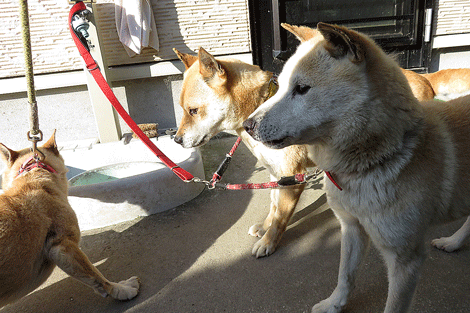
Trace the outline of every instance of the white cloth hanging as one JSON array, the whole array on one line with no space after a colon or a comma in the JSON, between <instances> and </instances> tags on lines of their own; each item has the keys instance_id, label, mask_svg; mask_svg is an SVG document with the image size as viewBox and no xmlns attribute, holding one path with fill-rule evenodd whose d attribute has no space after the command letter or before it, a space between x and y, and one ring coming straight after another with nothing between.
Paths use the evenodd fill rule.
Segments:
<instances>
[{"instance_id":1,"label":"white cloth hanging","mask_svg":"<svg viewBox=\"0 0 470 313\"><path fill-rule=\"evenodd\" d=\"M129 56L131 57L141 53L144 47L151 47L158 51L159 49L159 41L153 12L149 0L115 0L115 19L117 31L120 40Z\"/></svg>"}]
</instances>

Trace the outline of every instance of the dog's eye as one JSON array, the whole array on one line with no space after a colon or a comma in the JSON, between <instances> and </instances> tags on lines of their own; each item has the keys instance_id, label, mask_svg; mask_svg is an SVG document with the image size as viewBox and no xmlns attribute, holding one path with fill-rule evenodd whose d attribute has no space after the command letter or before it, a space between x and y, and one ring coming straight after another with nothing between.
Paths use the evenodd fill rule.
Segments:
<instances>
[{"instance_id":1,"label":"dog's eye","mask_svg":"<svg viewBox=\"0 0 470 313\"><path fill-rule=\"evenodd\" d=\"M295 93L300 95L304 95L305 94L309 91L311 87L307 85L299 84L298 83L295 87Z\"/></svg>"},{"instance_id":2,"label":"dog's eye","mask_svg":"<svg viewBox=\"0 0 470 313\"><path fill-rule=\"evenodd\" d=\"M189 109L189 114L192 116L196 115L198 111L198 108L192 108L194 109Z\"/></svg>"}]
</instances>

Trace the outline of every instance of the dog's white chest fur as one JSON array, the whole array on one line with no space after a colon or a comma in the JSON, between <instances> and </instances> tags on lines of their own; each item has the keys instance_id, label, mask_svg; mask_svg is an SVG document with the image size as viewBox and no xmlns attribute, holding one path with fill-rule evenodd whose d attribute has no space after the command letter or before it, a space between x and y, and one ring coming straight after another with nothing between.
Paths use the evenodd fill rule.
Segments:
<instances>
[{"instance_id":1,"label":"dog's white chest fur","mask_svg":"<svg viewBox=\"0 0 470 313\"><path fill-rule=\"evenodd\" d=\"M269 148L260 142L255 140L249 135L244 131L240 135L245 144L248 148L256 157L268 170L272 176L279 180L282 172L281 166L284 162L285 154L283 150L278 150Z\"/></svg>"}]
</instances>

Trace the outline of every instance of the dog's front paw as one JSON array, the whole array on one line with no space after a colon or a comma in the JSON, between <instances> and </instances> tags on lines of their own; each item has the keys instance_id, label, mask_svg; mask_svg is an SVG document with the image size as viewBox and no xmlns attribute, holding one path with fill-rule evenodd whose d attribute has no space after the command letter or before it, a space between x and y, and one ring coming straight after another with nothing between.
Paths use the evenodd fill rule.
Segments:
<instances>
[{"instance_id":1,"label":"dog's front paw","mask_svg":"<svg viewBox=\"0 0 470 313\"><path fill-rule=\"evenodd\" d=\"M432 240L431 244L435 247L441 250L443 250L447 252L452 252L460 248L461 243L451 237L443 237L436 239Z\"/></svg>"},{"instance_id":2,"label":"dog's front paw","mask_svg":"<svg viewBox=\"0 0 470 313\"><path fill-rule=\"evenodd\" d=\"M266 231L263 226L263 223L257 223L259 224L255 224L250 227L248 232L249 234L250 235L256 237L262 237L266 232Z\"/></svg>"},{"instance_id":3,"label":"dog's front paw","mask_svg":"<svg viewBox=\"0 0 470 313\"><path fill-rule=\"evenodd\" d=\"M111 290L110 296L114 298L114 299L123 300L129 300L133 298L138 294L140 285L138 277L134 276L124 281L122 281L118 283L111 283L112 287L112 292Z\"/></svg>"},{"instance_id":4,"label":"dog's front paw","mask_svg":"<svg viewBox=\"0 0 470 313\"><path fill-rule=\"evenodd\" d=\"M343 306L338 304L335 305L329 298L320 302L314 306L313 307L311 311L313 313L340 313L342 310Z\"/></svg>"},{"instance_id":5,"label":"dog's front paw","mask_svg":"<svg viewBox=\"0 0 470 313\"><path fill-rule=\"evenodd\" d=\"M347 294L349 293L348 289L341 288L337 287L334 291L330 296L330 297L320 302L313 307L311 313L340 313L346 305L347 301Z\"/></svg>"},{"instance_id":6,"label":"dog's front paw","mask_svg":"<svg viewBox=\"0 0 470 313\"><path fill-rule=\"evenodd\" d=\"M275 244L266 237L268 236L264 235L258 242L256 242L252 250L252 255L256 256L256 258L265 257L263 256L268 256L274 253L276 248Z\"/></svg>"}]
</instances>

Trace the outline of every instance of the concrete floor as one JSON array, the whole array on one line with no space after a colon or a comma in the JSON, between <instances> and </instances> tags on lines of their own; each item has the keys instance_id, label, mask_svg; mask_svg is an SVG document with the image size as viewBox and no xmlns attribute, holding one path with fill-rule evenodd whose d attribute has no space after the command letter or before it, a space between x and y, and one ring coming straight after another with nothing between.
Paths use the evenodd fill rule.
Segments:
<instances>
[{"instance_id":1,"label":"concrete floor","mask_svg":"<svg viewBox=\"0 0 470 313\"><path fill-rule=\"evenodd\" d=\"M141 278L141 294L131 301L121 302L98 296L90 289L56 269L50 278L42 287L16 303L2 309L0 313L37 312L100 312L309 312L312 306L329 295L335 287L339 263L340 235L339 224L326 204L321 180L309 185L277 250L272 256L256 259L251 254L251 248L257 239L246 234L251 225L264 219L269 209L269 191L204 191L195 199L169 211L104 228L83 232L81 248L108 279L117 281L136 275ZM436 312L457 313L470 312L470 245L466 244L458 253L444 253L428 246L429 253L415 297L411 312ZM382 312L388 291L385 268L376 250L372 248L367 256L358 276L358 282L346 311L351 313ZM231 165L224 178L224 182L260 182L269 180L268 174L243 145L236 152ZM201 149L208 178L234 142L234 137L224 137L212 141ZM427 239L428 243L433 238L451 234L463 224L463 220L432 229Z\"/></svg>"}]
</instances>

